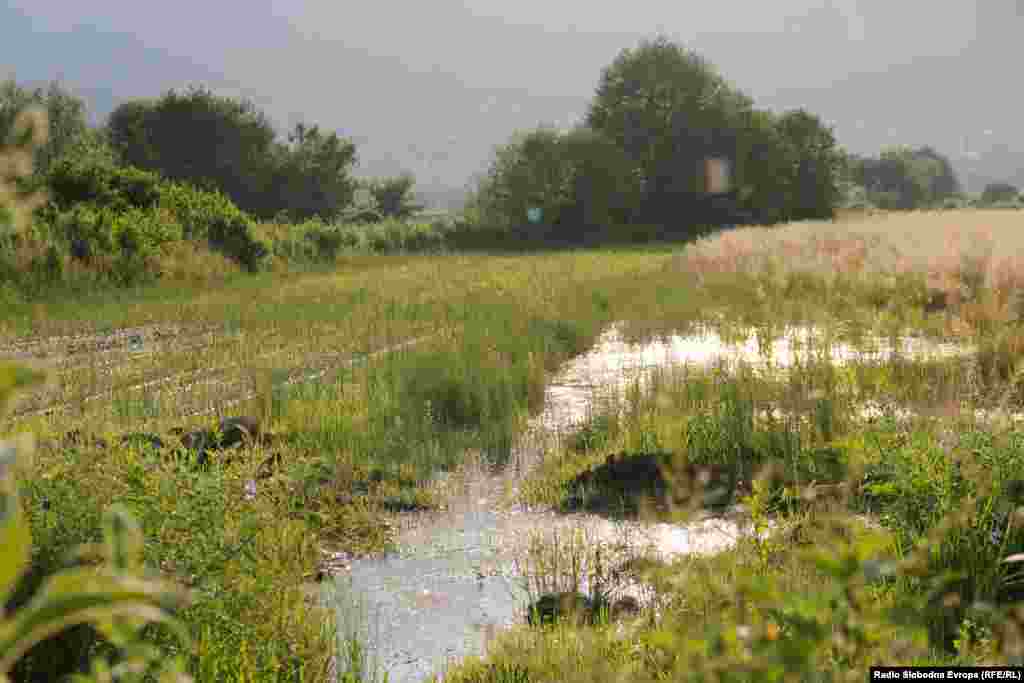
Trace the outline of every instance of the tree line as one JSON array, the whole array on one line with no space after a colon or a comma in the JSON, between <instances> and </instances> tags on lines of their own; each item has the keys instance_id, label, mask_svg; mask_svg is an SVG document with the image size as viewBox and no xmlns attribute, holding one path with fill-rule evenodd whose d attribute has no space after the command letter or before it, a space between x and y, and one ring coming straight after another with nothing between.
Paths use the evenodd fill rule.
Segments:
<instances>
[{"instance_id":1,"label":"tree line","mask_svg":"<svg viewBox=\"0 0 1024 683\"><path fill-rule=\"evenodd\" d=\"M817 116L800 109L778 115L755 108L752 100L725 80L704 58L664 38L657 38L621 52L603 72L583 123L567 133L544 127L522 133L496 151L495 159L471 200L471 209L485 222L573 241L615 230L627 237L649 230L659 237L688 237L714 226L831 218L838 203L843 156L830 129ZM723 192L708 192L707 160L721 159L729 169L731 188ZM532 223L526 218L530 208L539 209L543 219Z\"/></svg>"},{"instance_id":2,"label":"tree line","mask_svg":"<svg viewBox=\"0 0 1024 683\"><path fill-rule=\"evenodd\" d=\"M716 226L832 218L838 208L863 206L902 210L967 202L949 160L930 147L883 149L877 158L846 154L822 119L803 109L777 113L760 109L701 56L661 36L621 51L603 71L583 122L567 132L546 125L517 133L495 150L486 174L478 181L467 203L465 222L536 241L576 242L589 239L689 238ZM302 121L280 137L267 116L249 101L218 96L201 86L121 103L100 128L87 126L83 103L56 84L30 92L11 81L0 85L0 132L8 129L16 113L32 103L43 107L50 117L50 140L36 151L34 182L42 186L55 175L89 175L97 167L133 168L223 195L246 214L262 220L299 221L315 218L328 222L408 218L421 208L412 201L414 180L410 174L364 182L352 175L359 156L353 141ZM723 191L708 191L708 159L719 160L727 170L730 186ZM1020 202L1018 189L1002 183L988 187L979 202ZM362 185L373 199L361 206L356 191Z\"/></svg>"},{"instance_id":3,"label":"tree line","mask_svg":"<svg viewBox=\"0 0 1024 683\"><path fill-rule=\"evenodd\" d=\"M130 167L159 174L164 179L222 193L244 212L263 220L279 219L300 221L315 217L325 220L339 220L347 209L368 209L379 218L408 216L421 208L411 200L414 181L411 175L360 181L352 173L357 160L355 144L335 133L326 133L318 126L300 122L281 139L267 116L248 101L219 96L202 87L190 87L181 93L172 89L159 98L131 100L117 106L102 126L92 128L87 124L84 103L55 82L46 89L28 90L11 81L0 84L0 132L9 130L17 114L29 106L40 106L48 115L50 133L48 141L35 151L34 173L30 181L44 186L60 162L85 172L98 166ZM366 187L374 201L367 207L358 207L355 198L358 187Z\"/></svg>"}]
</instances>

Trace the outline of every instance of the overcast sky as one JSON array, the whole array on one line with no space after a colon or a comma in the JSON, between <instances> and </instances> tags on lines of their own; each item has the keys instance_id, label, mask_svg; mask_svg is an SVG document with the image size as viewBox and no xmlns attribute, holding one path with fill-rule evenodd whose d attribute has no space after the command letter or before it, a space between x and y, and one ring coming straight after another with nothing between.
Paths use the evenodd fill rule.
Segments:
<instances>
[{"instance_id":1,"label":"overcast sky","mask_svg":"<svg viewBox=\"0 0 1024 683\"><path fill-rule=\"evenodd\" d=\"M627 3L599 3L592 0L497 0L410 2L384 0L356 3L333 0L177 0L170 2L7 0L0 7L0 75L34 83L60 77L68 88L85 98L95 121L101 121L118 102L135 97L155 97L171 88L199 82L222 94L249 97L283 129L302 119L356 139L362 173L416 172L420 184L462 186L487 163L494 145L504 143L513 131L544 122L567 126L584 113L602 71L620 51L660 32L701 54L762 107L778 110L804 106L833 124L839 141L853 151L871 154L888 143L931 144L950 155L1001 144L1024 153L1022 76L1024 0L937 3L923 0L772 0L718 0L704 4L637 0Z\"/></svg>"}]
</instances>

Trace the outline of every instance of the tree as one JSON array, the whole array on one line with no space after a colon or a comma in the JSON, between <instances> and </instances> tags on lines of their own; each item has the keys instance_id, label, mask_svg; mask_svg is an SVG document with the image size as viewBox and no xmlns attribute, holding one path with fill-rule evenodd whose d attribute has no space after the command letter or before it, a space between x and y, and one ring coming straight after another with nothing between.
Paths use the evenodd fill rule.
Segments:
<instances>
[{"instance_id":1,"label":"tree","mask_svg":"<svg viewBox=\"0 0 1024 683\"><path fill-rule=\"evenodd\" d=\"M653 41L645 41L636 49L624 49L602 73L596 93L586 117L586 126L604 134L621 148L638 170L642 185L644 214L642 219L665 224L679 223L682 216L692 216L691 223L702 219L691 210L701 204L705 189L704 160L710 157L736 159L737 135L736 124L750 108L750 99L735 90L701 57L659 36Z\"/></svg>"},{"instance_id":2,"label":"tree","mask_svg":"<svg viewBox=\"0 0 1024 683\"><path fill-rule=\"evenodd\" d=\"M326 135L317 126L298 123L283 142L278 142L271 122L251 102L216 96L204 88L193 88L181 95L172 90L157 101L136 100L119 105L107 122L110 140L124 163L159 172L167 178L223 192L244 211L268 219L285 212L300 220L314 216L330 220L351 203L355 184L350 172L356 161L355 144L333 133Z\"/></svg>"},{"instance_id":3,"label":"tree","mask_svg":"<svg viewBox=\"0 0 1024 683\"><path fill-rule=\"evenodd\" d=\"M485 177L480 180L472 202L484 222L498 228L524 228L534 237L542 237L558 222L561 213L571 202L571 166L561 153L560 133L552 127L543 126L531 131L514 133L509 143L495 149L494 158ZM528 210L532 208L541 209L542 219L540 223L528 226Z\"/></svg>"},{"instance_id":4,"label":"tree","mask_svg":"<svg viewBox=\"0 0 1024 683\"><path fill-rule=\"evenodd\" d=\"M629 222L639 207L641 196L641 181L639 173L623 150L601 132L584 127L577 127L562 137L560 141L564 157L571 167L571 189L569 206L561 212L562 226L559 234L575 242L591 233L597 233Z\"/></svg>"},{"instance_id":5,"label":"tree","mask_svg":"<svg viewBox=\"0 0 1024 683\"><path fill-rule=\"evenodd\" d=\"M425 207L413 201L412 190L415 180L411 174L403 174L397 177L378 179L370 182L367 187L381 216L399 219L404 219L421 210Z\"/></svg>"},{"instance_id":6,"label":"tree","mask_svg":"<svg viewBox=\"0 0 1024 683\"><path fill-rule=\"evenodd\" d=\"M915 149L905 146L892 146L882 150L878 158L862 157L852 157L848 163L850 179L855 183L864 187L871 202L877 206L889 209L910 209L926 206L940 205L959 194L960 184L948 159L928 146Z\"/></svg>"},{"instance_id":7,"label":"tree","mask_svg":"<svg viewBox=\"0 0 1024 683\"><path fill-rule=\"evenodd\" d=\"M1000 202L1011 202L1019 199L1020 191L1017 187L1009 183L1003 182L987 183L982 193L980 201L981 205L991 205Z\"/></svg>"},{"instance_id":8,"label":"tree","mask_svg":"<svg viewBox=\"0 0 1024 683\"><path fill-rule=\"evenodd\" d=\"M170 179L218 188L243 209L255 210L264 204L275 132L267 117L250 102L217 96L204 88L191 88L181 95L172 89L156 102L136 101L120 105L110 116L107 125L111 142L124 163L155 171Z\"/></svg>"},{"instance_id":9,"label":"tree","mask_svg":"<svg viewBox=\"0 0 1024 683\"><path fill-rule=\"evenodd\" d=\"M272 159L269 185L270 189L256 213L268 218L283 210L298 220L317 216L325 220L333 220L352 203L357 185L350 171L357 161L354 143L335 134L324 135L317 125L309 126L300 122L289 135L287 145L276 144Z\"/></svg>"},{"instance_id":10,"label":"tree","mask_svg":"<svg viewBox=\"0 0 1024 683\"><path fill-rule=\"evenodd\" d=\"M929 186L930 195L933 202L937 202L954 197L961 192L961 185L949 159L929 146L924 146L914 151L915 158L932 162Z\"/></svg>"},{"instance_id":11,"label":"tree","mask_svg":"<svg viewBox=\"0 0 1024 683\"><path fill-rule=\"evenodd\" d=\"M540 127L532 131L516 134L508 144L496 149L495 157L486 176L480 180L472 204L486 223L503 228L513 228L530 238L565 243L578 243L594 236L608 237L608 231L630 221L640 202L641 192L639 173L624 151L602 133L581 126L564 133L549 127ZM528 212L530 208L541 209L541 221L529 223Z\"/></svg>"},{"instance_id":12,"label":"tree","mask_svg":"<svg viewBox=\"0 0 1024 683\"><path fill-rule=\"evenodd\" d=\"M819 118L800 108L786 113L779 117L776 124L783 147L786 162L787 206L785 219L797 220L833 218L834 210L840 199L840 181L843 164L843 158L837 147L832 131L821 122Z\"/></svg>"},{"instance_id":13,"label":"tree","mask_svg":"<svg viewBox=\"0 0 1024 683\"><path fill-rule=\"evenodd\" d=\"M4 142L18 114L33 106L39 107L46 113L49 124L48 140L34 151L34 170L36 179L43 177L57 160L79 149L82 144L89 146L95 151L101 150L103 143L101 137L92 135L86 121L84 101L68 93L57 81L51 82L46 90L40 88L30 91L17 85L12 79L0 84L0 143Z\"/></svg>"},{"instance_id":14,"label":"tree","mask_svg":"<svg viewBox=\"0 0 1024 683\"><path fill-rule=\"evenodd\" d=\"M124 165L130 165L145 169L155 170L160 162L158 154L151 141L148 127L155 105L153 101L139 99L121 103L109 116L105 127L106 135L120 162Z\"/></svg>"}]
</instances>

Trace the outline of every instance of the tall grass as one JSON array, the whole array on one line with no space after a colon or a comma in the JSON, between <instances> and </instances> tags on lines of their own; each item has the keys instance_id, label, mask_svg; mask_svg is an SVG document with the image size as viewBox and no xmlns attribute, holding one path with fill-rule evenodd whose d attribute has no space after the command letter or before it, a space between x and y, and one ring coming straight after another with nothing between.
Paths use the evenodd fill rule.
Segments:
<instances>
[{"instance_id":1,"label":"tall grass","mask_svg":"<svg viewBox=\"0 0 1024 683\"><path fill-rule=\"evenodd\" d=\"M601 680L606 678L717 677L730 670L768 678L785 669L832 680L855 676L868 661L984 661L989 643L1013 647L1000 619L925 597L944 569L960 570L963 598L1003 600L1014 576L997 558L1016 552L1019 539L1005 512L1018 455L1013 431L984 440L985 425L969 423L978 436L946 446L950 424L964 431L962 407L1016 405L1017 329L1006 319L1010 274L970 282L970 272L992 272L990 260L947 271L946 291L974 286L971 295L930 310L927 270L876 281L866 275L892 247L847 237L792 237L808 227L791 225L756 249L742 230L685 249L601 250L525 255L339 256L331 269L283 275L269 273L176 289L154 287L23 306L7 314L8 343L33 335L97 334L123 327L165 326L165 337L147 336L143 353L60 341L55 383L25 400L39 409L63 403L61 411L7 424L6 431L36 430L45 441L78 427L115 441L121 431L207 426L220 414L251 411L264 417L274 442L247 447L205 470L137 447L53 444L38 457L25 486L28 516L43 548L34 571L49 573L65 550L95 534L96 512L113 500L127 500L144 524L147 564L197 590L201 598L183 615L200 649L185 653L198 680L325 680L339 635L300 588L315 575L322 545L355 553L382 550L391 542L393 511L438 504L425 482L433 472L456 465L468 449L483 449L493 461L504 457L527 416L539 410L547 377L560 363L587 348L610 320L623 320L634 339L702 322L726 332L760 324L768 341L788 322L819 322L834 341L925 328L937 336L952 331L982 351L968 360L917 362L906 358L836 367L819 354L778 377L754 373L666 374L638 387L580 438L584 453L562 452L523 489L537 502L564 503L571 479L613 453L667 453L681 466L690 461L736 467L755 519L780 519L789 536L752 536L723 557L687 560L645 573L665 605L660 622L628 628L566 628L499 636L494 659L451 672L452 680ZM865 425L856 410L869 400L893 407L903 403L923 414L917 422ZM959 484L971 467L954 468L938 455L950 449L983 464L994 485ZM836 502L807 500L806 489L839 482L852 476ZM831 518L868 513L885 531L848 524L833 530ZM368 354L420 336L419 344L372 358ZM926 231L924 218L910 214L908 230ZM850 223L847 235L862 235L872 224ZM765 464L780 474L755 484ZM174 646L154 631L153 639L174 654ZM975 220L981 213L959 212L960 221ZM804 551L831 548L820 558Z\"/></svg>"},{"instance_id":2,"label":"tall grass","mask_svg":"<svg viewBox=\"0 0 1024 683\"><path fill-rule=\"evenodd\" d=\"M525 259L457 256L352 258L338 270L281 280L266 274L182 293L157 288L102 294L73 307L58 301L32 306L28 326L39 334L96 334L126 326L168 326L166 336L147 337L140 353L129 350L125 339L108 348L102 338L84 338L77 350L60 341L50 348L67 355L54 367L57 382L26 399L31 407L63 406L58 411L8 423L8 431L36 430L46 446L24 483L28 515L42 548L34 573L50 573L67 548L93 537L96 511L115 500L126 501L143 524L147 564L195 590L199 598L183 615L196 643L195 651L181 652L157 631L151 637L171 654L182 654L196 680L323 680L332 665L336 639L320 607L305 600L302 586L315 575L322 545L357 554L386 548L392 527L384 522L397 510L437 504L423 485L432 472L453 466L467 447L482 448L497 460L504 456L523 417L539 408L546 372L584 348L613 313L615 292L641 272L656 269L665 255L590 252ZM149 431L172 441L171 426L210 427L213 415L188 416L211 408L215 415L237 410L261 415L276 438L273 446L258 444L199 470L191 461L118 442L120 432ZM427 339L419 346L372 358L366 354L419 335ZM106 439L110 448L62 440L74 428ZM316 369L332 370L318 380L285 384L286 379ZM253 398L236 406L231 401L255 391ZM81 647L91 647L92 637L82 633ZM262 465L279 462L267 478ZM345 369L337 361L360 360Z\"/></svg>"},{"instance_id":3,"label":"tall grass","mask_svg":"<svg viewBox=\"0 0 1024 683\"><path fill-rule=\"evenodd\" d=\"M1007 310L1016 287L1017 267L997 255L1011 253L1013 216L999 212L888 216L843 224L808 224L722 233L676 255L664 273L646 278L647 287L663 293L632 308L625 329L636 338L685 327L698 316L721 332L746 335L754 324L761 339L773 339L788 323L818 324L827 345L782 372L735 368L663 370L618 397L545 461L522 486L524 502L573 508L582 502L575 488L580 476L614 456L619 463L655 452L667 454L665 474L674 487L667 519L691 520L698 497L685 495L689 464L714 463L736 469L752 525L733 550L706 557L691 556L647 564L640 578L656 591L659 617L618 629L563 624L556 629L517 628L498 637L485 660L473 659L447 673L446 681L563 680L772 680L793 675L805 680L860 680L878 663L946 665L1017 662L1022 654L1019 624L1020 573L1014 560L1024 544L1019 525L1021 432L1014 421L991 421L974 408L1000 407L1004 414L1023 407L1017 383L1019 329ZM937 336L952 335L975 353L942 360L920 360L898 355L883 360L855 359L841 366L829 359L827 342L901 335L921 330ZM994 248L983 253L934 238L934 232L984 233L997 220L1007 241L993 236ZM554 539L530 552L548 559L548 579L554 580L571 552ZM585 562L579 562L570 586L585 580ZM948 295L938 307L929 298L937 291ZM655 519L655 509L641 509L641 517Z\"/></svg>"}]
</instances>

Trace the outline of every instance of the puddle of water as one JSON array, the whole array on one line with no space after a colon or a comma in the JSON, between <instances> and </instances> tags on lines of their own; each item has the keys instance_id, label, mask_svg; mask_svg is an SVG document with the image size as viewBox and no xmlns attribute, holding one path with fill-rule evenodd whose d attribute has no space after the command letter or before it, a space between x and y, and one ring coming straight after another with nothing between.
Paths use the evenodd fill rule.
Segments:
<instances>
[{"instance_id":1,"label":"puddle of water","mask_svg":"<svg viewBox=\"0 0 1024 683\"><path fill-rule=\"evenodd\" d=\"M726 341L714 330L705 328L690 336L671 335L667 339L632 345L624 341L617 325L612 325L599 339L593 351L571 362L547 392L543 423L558 428L585 418L595 391L620 390L637 380L642 386L653 368L688 364L708 367L720 362L733 369L742 362L756 369L782 372L812 354L822 354L822 335L812 328L793 326L785 327L778 338L771 340L770 350L753 330L743 342ZM884 361L897 354L921 360L947 358L971 353L968 347L916 337L901 338L895 347L888 338L866 336L862 345L855 347L846 343L833 343L828 350L831 361L841 366L854 361Z\"/></svg>"},{"instance_id":2,"label":"puddle of water","mask_svg":"<svg viewBox=\"0 0 1024 683\"><path fill-rule=\"evenodd\" d=\"M330 598L337 607L339 625L352 624L351 605L362 603L370 609L361 619L376 623L361 632L370 663L378 662L393 683L420 681L466 655L484 655L486 633L521 620L527 605L526 582L513 571L512 557L523 554L532 532L584 530L589 541L611 544L629 536L633 545L665 558L686 553L714 553L731 547L742 532L738 515L702 519L683 525L614 521L588 514L565 515L498 505L506 486L513 492L523 470L570 427L585 418L596 393L637 381L642 383L653 368L675 364L748 363L781 371L808 354L807 344L820 339L812 329L788 327L766 355L755 335L740 343L728 343L710 329L689 337L674 336L644 344L627 344L613 325L589 352L573 360L553 379L546 391L544 412L532 421L525 438L514 448L513 463L501 474L469 477L444 512L404 524L398 539L400 552L380 558L357 560L336 581ZM898 349L885 339L867 339L868 350L833 344L830 356L838 363L902 353L914 357L943 357L966 352L958 346L907 338ZM642 587L630 585L622 591L642 600Z\"/></svg>"}]
</instances>

